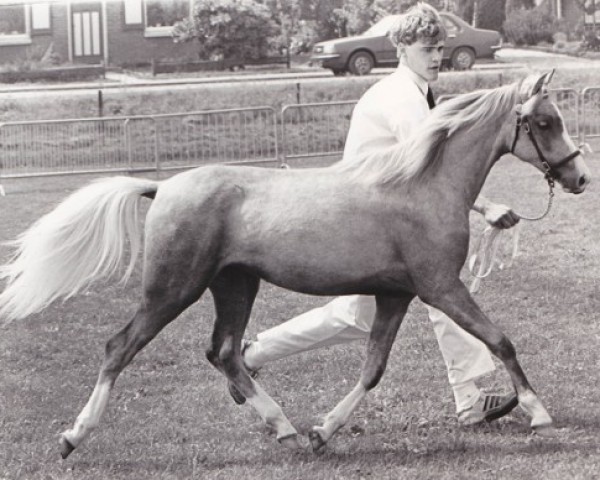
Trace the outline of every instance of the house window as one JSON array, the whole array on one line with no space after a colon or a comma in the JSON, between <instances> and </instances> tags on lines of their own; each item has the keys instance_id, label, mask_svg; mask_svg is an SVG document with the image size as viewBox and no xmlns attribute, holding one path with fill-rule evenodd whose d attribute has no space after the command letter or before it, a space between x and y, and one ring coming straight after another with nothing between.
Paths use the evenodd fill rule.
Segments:
<instances>
[{"instance_id":1,"label":"house window","mask_svg":"<svg viewBox=\"0 0 600 480\"><path fill-rule=\"evenodd\" d=\"M173 25L177 22L189 17L191 13L191 0L145 0L144 4L145 8L145 36L170 36Z\"/></svg>"},{"instance_id":2,"label":"house window","mask_svg":"<svg viewBox=\"0 0 600 480\"><path fill-rule=\"evenodd\" d=\"M31 7L31 17L32 31L35 32L46 31L50 31L51 26L50 23L50 4L33 4Z\"/></svg>"},{"instance_id":3,"label":"house window","mask_svg":"<svg viewBox=\"0 0 600 480\"><path fill-rule=\"evenodd\" d=\"M590 25L600 25L600 3L593 0L586 0L584 6L585 6L584 23Z\"/></svg>"},{"instance_id":4,"label":"house window","mask_svg":"<svg viewBox=\"0 0 600 480\"><path fill-rule=\"evenodd\" d=\"M142 25L142 0L123 0L124 4L124 17L126 25Z\"/></svg>"},{"instance_id":5,"label":"house window","mask_svg":"<svg viewBox=\"0 0 600 480\"><path fill-rule=\"evenodd\" d=\"M23 5L0 6L0 45L16 45L31 44L31 39L29 33L29 26L28 9Z\"/></svg>"}]
</instances>

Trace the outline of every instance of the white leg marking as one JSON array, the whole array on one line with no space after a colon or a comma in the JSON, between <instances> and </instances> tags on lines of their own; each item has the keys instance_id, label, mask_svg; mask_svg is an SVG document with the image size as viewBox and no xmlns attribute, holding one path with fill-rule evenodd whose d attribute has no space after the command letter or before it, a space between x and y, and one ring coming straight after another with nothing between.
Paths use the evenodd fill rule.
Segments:
<instances>
[{"instance_id":1,"label":"white leg marking","mask_svg":"<svg viewBox=\"0 0 600 480\"><path fill-rule=\"evenodd\" d=\"M284 414L282 409L257 383L253 381L256 394L247 398L247 402L254 407L267 425L275 429L278 440L297 435L297 431Z\"/></svg>"},{"instance_id":2,"label":"white leg marking","mask_svg":"<svg viewBox=\"0 0 600 480\"><path fill-rule=\"evenodd\" d=\"M90 433L93 429L97 427L102 416L106 408L109 399L111 388L109 383L97 383L91 396L86 405L77 418L73 428L64 432L62 436L76 448Z\"/></svg>"},{"instance_id":3,"label":"white leg marking","mask_svg":"<svg viewBox=\"0 0 600 480\"><path fill-rule=\"evenodd\" d=\"M531 427L534 428L546 427L551 425L553 421L549 414L538 398L533 392L529 390L518 394L518 397L520 406L524 409L526 413L532 417L531 423Z\"/></svg>"},{"instance_id":4,"label":"white leg marking","mask_svg":"<svg viewBox=\"0 0 600 480\"><path fill-rule=\"evenodd\" d=\"M313 430L319 433L323 441L326 442L332 437L334 433L346 424L351 415L365 397L367 392L363 385L359 382L355 387L326 417L322 427L314 427Z\"/></svg>"}]
</instances>

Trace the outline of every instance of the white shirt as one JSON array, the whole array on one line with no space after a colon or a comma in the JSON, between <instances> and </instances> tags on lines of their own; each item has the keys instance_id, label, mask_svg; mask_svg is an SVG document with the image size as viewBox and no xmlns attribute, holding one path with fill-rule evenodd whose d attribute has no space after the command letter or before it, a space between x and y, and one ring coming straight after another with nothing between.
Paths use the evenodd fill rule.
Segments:
<instances>
[{"instance_id":1,"label":"white shirt","mask_svg":"<svg viewBox=\"0 0 600 480\"><path fill-rule=\"evenodd\" d=\"M394 73L374 84L361 98L354 109L344 151L344 159L373 153L373 151L387 148L405 140L410 134L429 114L429 109L426 97L428 86L427 82L407 67L401 64Z\"/></svg>"}]
</instances>

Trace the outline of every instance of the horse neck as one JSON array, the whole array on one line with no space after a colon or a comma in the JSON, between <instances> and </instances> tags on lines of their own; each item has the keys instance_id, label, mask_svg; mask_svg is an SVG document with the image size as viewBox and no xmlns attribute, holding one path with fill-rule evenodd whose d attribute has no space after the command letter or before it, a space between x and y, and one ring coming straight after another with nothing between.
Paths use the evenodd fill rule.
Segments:
<instances>
[{"instance_id":1,"label":"horse neck","mask_svg":"<svg viewBox=\"0 0 600 480\"><path fill-rule=\"evenodd\" d=\"M506 145L506 126L503 117L468 130L457 132L446 145L443 153L444 157L437 174L440 180L462 188L453 189L457 201L471 208L479 194L491 169L500 156L507 152Z\"/></svg>"}]
</instances>

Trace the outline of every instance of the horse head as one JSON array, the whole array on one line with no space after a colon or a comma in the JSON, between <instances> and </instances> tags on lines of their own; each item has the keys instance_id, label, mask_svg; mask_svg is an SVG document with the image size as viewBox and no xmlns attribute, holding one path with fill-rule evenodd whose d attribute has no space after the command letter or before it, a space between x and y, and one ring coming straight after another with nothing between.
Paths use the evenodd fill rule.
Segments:
<instances>
[{"instance_id":1,"label":"horse head","mask_svg":"<svg viewBox=\"0 0 600 480\"><path fill-rule=\"evenodd\" d=\"M522 160L528 162L544 173L549 183L556 181L560 183L564 191L577 194L583 192L590 180L590 172L584 161L582 153L574 144L566 129L563 118L557 106L550 98L548 92L548 85L553 75L554 71L540 75L532 75L523 80L520 86L519 93L521 101L513 108L514 115L510 120L511 125L508 131L510 152Z\"/></svg>"}]
</instances>

